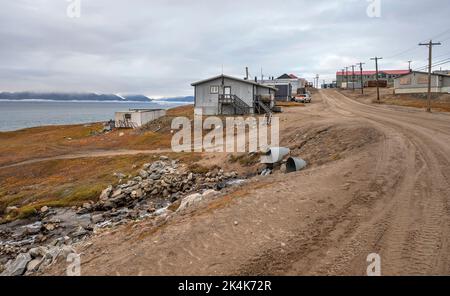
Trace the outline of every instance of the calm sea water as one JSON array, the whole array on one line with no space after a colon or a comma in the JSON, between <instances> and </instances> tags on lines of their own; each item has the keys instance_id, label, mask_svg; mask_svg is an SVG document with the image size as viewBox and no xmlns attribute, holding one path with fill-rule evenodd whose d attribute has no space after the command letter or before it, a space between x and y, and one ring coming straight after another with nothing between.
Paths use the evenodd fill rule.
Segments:
<instances>
[{"instance_id":1,"label":"calm sea water","mask_svg":"<svg viewBox=\"0 0 450 296\"><path fill-rule=\"evenodd\" d=\"M131 108L139 108L154 109L152 108L167 109L172 108L184 104L182 103L153 103L155 102L143 103L99 102L74 102L22 101L18 102L8 101L0 101L0 131L11 131L26 128L47 125L56 125L75 124L96 122L109 120L114 118L115 111L125 111Z\"/></svg>"}]
</instances>

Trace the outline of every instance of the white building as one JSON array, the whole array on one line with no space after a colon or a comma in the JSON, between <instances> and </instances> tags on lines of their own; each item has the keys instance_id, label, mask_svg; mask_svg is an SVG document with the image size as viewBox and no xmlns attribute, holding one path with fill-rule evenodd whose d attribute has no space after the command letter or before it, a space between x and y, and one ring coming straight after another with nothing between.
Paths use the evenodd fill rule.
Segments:
<instances>
[{"instance_id":1,"label":"white building","mask_svg":"<svg viewBox=\"0 0 450 296\"><path fill-rule=\"evenodd\" d=\"M304 94L306 90L306 80L302 78L298 78L298 77L292 74L284 74L277 78L265 80L261 81L261 84L271 86L277 88L277 92L275 95L275 99L279 101L289 101L293 98L299 94Z\"/></svg>"},{"instance_id":2,"label":"white building","mask_svg":"<svg viewBox=\"0 0 450 296\"><path fill-rule=\"evenodd\" d=\"M160 109L131 109L128 111L115 112L115 128L137 128L142 126L150 122L166 115L166 110Z\"/></svg>"}]
</instances>

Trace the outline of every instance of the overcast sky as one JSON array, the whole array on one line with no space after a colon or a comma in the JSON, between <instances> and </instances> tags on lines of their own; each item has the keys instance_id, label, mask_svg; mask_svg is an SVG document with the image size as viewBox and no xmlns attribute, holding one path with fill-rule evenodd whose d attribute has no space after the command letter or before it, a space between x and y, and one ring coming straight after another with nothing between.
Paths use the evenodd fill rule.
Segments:
<instances>
[{"instance_id":1,"label":"overcast sky","mask_svg":"<svg viewBox=\"0 0 450 296\"><path fill-rule=\"evenodd\" d=\"M374 69L373 62L368 59L376 55L386 58L380 62L381 69L408 69L408 60L413 60L413 68L426 65L427 49L416 44L433 37L444 44L435 50L436 61L450 57L450 0L381 0L380 17L373 17L378 11L368 14L367 9L370 4L367 0L287 1L261 0L220 1L212 0L131 0L127 1L99 0L81 0L81 14L79 18L70 18L67 13L70 2L66 0L0 0L0 91L36 91L91 92L133 94L143 94L154 97L188 95L194 92L189 83L222 73L243 77L247 65L252 76L260 75L262 67L265 76L277 76L286 72L310 79L317 74L331 82L337 69L359 62L366 62L365 69ZM450 63L442 66L450 68Z\"/></svg>"}]
</instances>

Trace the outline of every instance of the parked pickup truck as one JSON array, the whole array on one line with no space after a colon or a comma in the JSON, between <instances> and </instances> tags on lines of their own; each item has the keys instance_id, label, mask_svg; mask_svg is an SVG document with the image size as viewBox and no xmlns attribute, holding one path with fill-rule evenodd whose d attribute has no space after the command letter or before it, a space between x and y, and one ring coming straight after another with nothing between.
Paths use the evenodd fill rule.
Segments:
<instances>
[{"instance_id":1,"label":"parked pickup truck","mask_svg":"<svg viewBox=\"0 0 450 296\"><path fill-rule=\"evenodd\" d=\"M311 103L311 95L307 93L308 94L297 95L294 100L295 102L304 103Z\"/></svg>"}]
</instances>

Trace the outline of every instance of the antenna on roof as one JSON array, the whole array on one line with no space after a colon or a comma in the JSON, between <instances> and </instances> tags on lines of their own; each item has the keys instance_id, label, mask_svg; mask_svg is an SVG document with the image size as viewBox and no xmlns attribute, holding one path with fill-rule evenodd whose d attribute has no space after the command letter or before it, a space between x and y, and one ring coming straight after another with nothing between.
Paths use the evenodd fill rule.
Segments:
<instances>
[{"instance_id":1,"label":"antenna on roof","mask_svg":"<svg viewBox=\"0 0 450 296\"><path fill-rule=\"evenodd\" d=\"M222 63L222 75L224 75L224 67Z\"/></svg>"}]
</instances>

